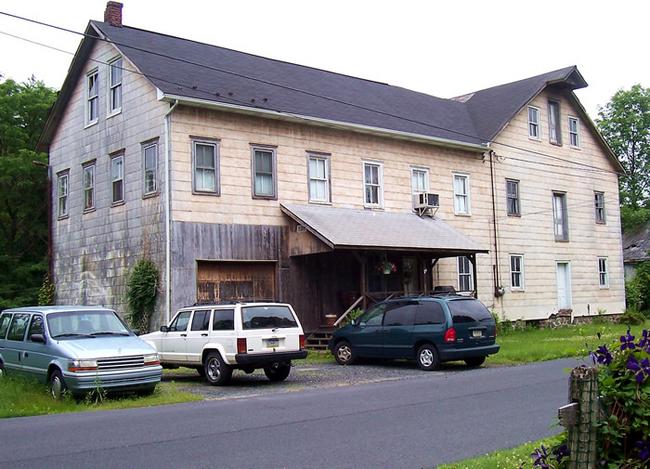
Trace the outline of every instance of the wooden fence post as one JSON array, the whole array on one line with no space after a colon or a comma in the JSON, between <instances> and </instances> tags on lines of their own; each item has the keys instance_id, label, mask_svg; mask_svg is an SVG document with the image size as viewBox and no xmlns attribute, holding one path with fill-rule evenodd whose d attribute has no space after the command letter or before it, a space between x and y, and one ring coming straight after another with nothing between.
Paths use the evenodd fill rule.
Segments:
<instances>
[{"instance_id":1,"label":"wooden fence post","mask_svg":"<svg viewBox=\"0 0 650 469\"><path fill-rule=\"evenodd\" d=\"M558 414L561 424L568 429L568 445L570 453L570 461L569 468L574 469L595 469L597 460L597 426L600 416L600 407L598 394L597 369L590 367L581 366L573 369L570 376L569 389L569 404L559 409Z\"/></svg>"}]
</instances>

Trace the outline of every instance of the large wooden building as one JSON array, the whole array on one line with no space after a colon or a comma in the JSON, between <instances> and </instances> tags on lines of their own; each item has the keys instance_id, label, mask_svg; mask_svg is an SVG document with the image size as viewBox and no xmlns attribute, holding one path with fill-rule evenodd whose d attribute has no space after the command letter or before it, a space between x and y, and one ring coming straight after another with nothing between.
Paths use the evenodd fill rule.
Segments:
<instances>
[{"instance_id":1,"label":"large wooden building","mask_svg":"<svg viewBox=\"0 0 650 469\"><path fill-rule=\"evenodd\" d=\"M542 319L563 310L579 315L620 312L625 308L617 175L621 168L572 91L587 84L574 66L450 99L441 99L394 86L256 56L122 25L120 3L109 2L104 22L90 21L40 142L49 153L52 176L54 272L58 303L110 304L123 313L126 276L133 264L143 256L156 262L162 275L155 325L165 322L177 308L200 301L220 301L246 297L292 302L307 330L317 330L327 314L341 315L348 307L397 294L427 294L437 287L452 287L477 297L508 319Z\"/></svg>"}]
</instances>

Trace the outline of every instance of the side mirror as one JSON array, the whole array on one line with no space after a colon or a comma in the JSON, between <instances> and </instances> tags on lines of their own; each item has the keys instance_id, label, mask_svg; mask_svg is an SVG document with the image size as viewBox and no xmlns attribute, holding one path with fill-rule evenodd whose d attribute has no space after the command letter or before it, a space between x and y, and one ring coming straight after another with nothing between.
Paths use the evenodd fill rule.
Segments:
<instances>
[{"instance_id":1,"label":"side mirror","mask_svg":"<svg viewBox=\"0 0 650 469\"><path fill-rule=\"evenodd\" d=\"M31 334L30 337L30 341L40 343L45 344L46 342L45 338L43 334Z\"/></svg>"},{"instance_id":2,"label":"side mirror","mask_svg":"<svg viewBox=\"0 0 650 469\"><path fill-rule=\"evenodd\" d=\"M160 331L165 333L169 331L168 327L163 325L163 326L160 327Z\"/></svg>"}]
</instances>

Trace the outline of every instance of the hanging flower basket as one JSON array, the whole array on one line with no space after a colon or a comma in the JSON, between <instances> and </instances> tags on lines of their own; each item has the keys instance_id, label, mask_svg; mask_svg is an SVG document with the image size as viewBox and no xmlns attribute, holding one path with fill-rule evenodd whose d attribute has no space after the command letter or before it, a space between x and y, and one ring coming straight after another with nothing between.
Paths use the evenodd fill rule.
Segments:
<instances>
[{"instance_id":1,"label":"hanging flower basket","mask_svg":"<svg viewBox=\"0 0 650 469\"><path fill-rule=\"evenodd\" d=\"M382 261L376 266L378 272L385 274L383 275L388 275L397 271L397 267L395 263L385 260L386 261Z\"/></svg>"}]
</instances>

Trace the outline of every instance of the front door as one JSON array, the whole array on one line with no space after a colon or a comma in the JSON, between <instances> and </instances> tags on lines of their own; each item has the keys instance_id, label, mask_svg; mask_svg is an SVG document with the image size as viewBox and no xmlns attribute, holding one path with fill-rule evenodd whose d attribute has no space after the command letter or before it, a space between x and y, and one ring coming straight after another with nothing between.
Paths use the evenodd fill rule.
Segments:
<instances>
[{"instance_id":1,"label":"front door","mask_svg":"<svg viewBox=\"0 0 650 469\"><path fill-rule=\"evenodd\" d=\"M201 364L203 348L210 341L209 333L210 311L208 308L203 310L195 310L192 318L190 327L187 333L186 341L187 361L194 364Z\"/></svg>"},{"instance_id":2,"label":"front door","mask_svg":"<svg viewBox=\"0 0 650 469\"><path fill-rule=\"evenodd\" d=\"M48 347L45 343L31 341L32 334L39 334L45 337L44 317L38 314L33 314L25 342L24 347L25 351L23 356L22 365L25 372L40 380L45 380L47 376L47 371L50 361L51 356L48 352Z\"/></svg>"},{"instance_id":3,"label":"front door","mask_svg":"<svg viewBox=\"0 0 650 469\"><path fill-rule=\"evenodd\" d=\"M162 333L160 354L163 362L185 363L187 359L187 331L191 315L191 311L180 311L170 325L167 332Z\"/></svg>"},{"instance_id":4,"label":"front door","mask_svg":"<svg viewBox=\"0 0 650 469\"><path fill-rule=\"evenodd\" d=\"M557 276L557 287L558 309L570 309L572 304L571 290L570 266L569 262L556 262Z\"/></svg>"},{"instance_id":5,"label":"front door","mask_svg":"<svg viewBox=\"0 0 650 469\"><path fill-rule=\"evenodd\" d=\"M418 259L414 257L402 257L402 264L403 286L405 296L418 294L420 290L420 273L418 267Z\"/></svg>"},{"instance_id":6,"label":"front door","mask_svg":"<svg viewBox=\"0 0 650 469\"><path fill-rule=\"evenodd\" d=\"M382 323L386 304L379 304L360 317L358 322L350 336L352 344L359 356L368 357L379 357L383 356L383 330Z\"/></svg>"}]
</instances>

